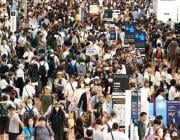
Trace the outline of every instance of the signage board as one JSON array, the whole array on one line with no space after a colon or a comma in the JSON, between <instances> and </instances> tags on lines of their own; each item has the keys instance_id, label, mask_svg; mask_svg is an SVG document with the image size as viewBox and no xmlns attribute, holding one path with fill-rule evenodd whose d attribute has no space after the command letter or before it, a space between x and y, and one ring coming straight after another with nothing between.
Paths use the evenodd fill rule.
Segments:
<instances>
[{"instance_id":1,"label":"signage board","mask_svg":"<svg viewBox=\"0 0 180 140\"><path fill-rule=\"evenodd\" d=\"M125 39L134 39L135 37L135 26L132 24L127 24L129 25L125 25Z\"/></svg>"},{"instance_id":2,"label":"signage board","mask_svg":"<svg viewBox=\"0 0 180 140\"><path fill-rule=\"evenodd\" d=\"M129 76L124 74L113 74L113 84L112 91L115 92L124 92L125 90L129 90Z\"/></svg>"},{"instance_id":3,"label":"signage board","mask_svg":"<svg viewBox=\"0 0 180 140\"><path fill-rule=\"evenodd\" d=\"M165 100L156 100L155 114L157 116L158 115L162 115L163 119L164 120L162 120L165 125L167 124L167 101Z\"/></svg>"},{"instance_id":4,"label":"signage board","mask_svg":"<svg viewBox=\"0 0 180 140\"><path fill-rule=\"evenodd\" d=\"M141 96L140 91L132 91L131 94L131 117L135 123L136 122L138 121L140 117L138 116L140 116L141 108Z\"/></svg>"},{"instance_id":5,"label":"signage board","mask_svg":"<svg viewBox=\"0 0 180 140\"><path fill-rule=\"evenodd\" d=\"M168 101L167 106L167 122L168 126L170 124L175 124L180 125L180 101Z\"/></svg>"},{"instance_id":6,"label":"signage board","mask_svg":"<svg viewBox=\"0 0 180 140\"><path fill-rule=\"evenodd\" d=\"M97 53L97 52L96 48L86 48L86 55L91 56L98 54Z\"/></svg>"}]
</instances>

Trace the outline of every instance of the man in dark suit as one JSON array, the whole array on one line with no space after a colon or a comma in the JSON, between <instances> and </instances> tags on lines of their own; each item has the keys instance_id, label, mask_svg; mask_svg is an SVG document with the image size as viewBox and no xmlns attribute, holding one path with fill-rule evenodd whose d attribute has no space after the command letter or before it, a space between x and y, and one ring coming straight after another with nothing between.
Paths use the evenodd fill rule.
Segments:
<instances>
[{"instance_id":1,"label":"man in dark suit","mask_svg":"<svg viewBox=\"0 0 180 140\"><path fill-rule=\"evenodd\" d=\"M91 99L90 86L89 85L85 85L85 93L82 94L79 101L78 106L78 108L82 108L82 112L92 111L91 110L92 106L91 105Z\"/></svg>"}]
</instances>

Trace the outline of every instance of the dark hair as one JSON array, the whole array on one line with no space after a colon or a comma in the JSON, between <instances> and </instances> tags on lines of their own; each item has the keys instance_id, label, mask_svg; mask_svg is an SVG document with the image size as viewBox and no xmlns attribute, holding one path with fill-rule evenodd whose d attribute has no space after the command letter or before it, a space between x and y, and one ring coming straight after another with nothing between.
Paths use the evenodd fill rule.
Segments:
<instances>
[{"instance_id":1,"label":"dark hair","mask_svg":"<svg viewBox=\"0 0 180 140\"><path fill-rule=\"evenodd\" d=\"M174 79L173 78L170 82L171 86L175 86L176 84L176 80Z\"/></svg>"},{"instance_id":2,"label":"dark hair","mask_svg":"<svg viewBox=\"0 0 180 140\"><path fill-rule=\"evenodd\" d=\"M168 74L172 74L172 69L170 68L168 68L167 71Z\"/></svg>"},{"instance_id":3,"label":"dark hair","mask_svg":"<svg viewBox=\"0 0 180 140\"><path fill-rule=\"evenodd\" d=\"M159 66L157 64L155 67L155 72L158 71L159 73Z\"/></svg>"},{"instance_id":4,"label":"dark hair","mask_svg":"<svg viewBox=\"0 0 180 140\"><path fill-rule=\"evenodd\" d=\"M89 138L90 137L93 135L93 130L91 130L87 129L86 134Z\"/></svg>"},{"instance_id":5,"label":"dark hair","mask_svg":"<svg viewBox=\"0 0 180 140\"><path fill-rule=\"evenodd\" d=\"M80 127L83 126L83 122L81 118L80 117L76 119L76 127Z\"/></svg>"},{"instance_id":6,"label":"dark hair","mask_svg":"<svg viewBox=\"0 0 180 140\"><path fill-rule=\"evenodd\" d=\"M156 115L156 119L163 120L163 116L162 115L158 115L157 117Z\"/></svg>"},{"instance_id":7,"label":"dark hair","mask_svg":"<svg viewBox=\"0 0 180 140\"><path fill-rule=\"evenodd\" d=\"M118 123L113 123L112 128L113 129L115 130L119 128L119 127Z\"/></svg>"},{"instance_id":8,"label":"dark hair","mask_svg":"<svg viewBox=\"0 0 180 140\"><path fill-rule=\"evenodd\" d=\"M153 122L153 124L161 125L161 121L159 119L155 119Z\"/></svg>"},{"instance_id":9,"label":"dark hair","mask_svg":"<svg viewBox=\"0 0 180 140\"><path fill-rule=\"evenodd\" d=\"M147 115L147 113L145 112L141 112L140 115L140 117L144 117L142 116Z\"/></svg>"}]
</instances>

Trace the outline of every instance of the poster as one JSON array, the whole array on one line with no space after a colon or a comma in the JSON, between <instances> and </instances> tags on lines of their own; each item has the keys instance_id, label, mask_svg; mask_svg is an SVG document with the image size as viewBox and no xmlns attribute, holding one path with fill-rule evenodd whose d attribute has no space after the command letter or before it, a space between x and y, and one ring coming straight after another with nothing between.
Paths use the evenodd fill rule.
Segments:
<instances>
[{"instance_id":1,"label":"poster","mask_svg":"<svg viewBox=\"0 0 180 140\"><path fill-rule=\"evenodd\" d=\"M128 39L134 39L135 37L135 26L132 24L128 25L125 25L125 38Z\"/></svg>"},{"instance_id":2,"label":"poster","mask_svg":"<svg viewBox=\"0 0 180 140\"><path fill-rule=\"evenodd\" d=\"M97 53L97 52L96 48L86 48L86 55L91 56L98 54Z\"/></svg>"},{"instance_id":3,"label":"poster","mask_svg":"<svg viewBox=\"0 0 180 140\"><path fill-rule=\"evenodd\" d=\"M113 10L111 9L104 9L103 15L103 19L107 21L113 21Z\"/></svg>"},{"instance_id":4,"label":"poster","mask_svg":"<svg viewBox=\"0 0 180 140\"><path fill-rule=\"evenodd\" d=\"M135 33L135 47L139 50L141 54L144 54L145 52L146 38L146 36L144 32L140 31L139 31Z\"/></svg>"},{"instance_id":5,"label":"poster","mask_svg":"<svg viewBox=\"0 0 180 140\"><path fill-rule=\"evenodd\" d=\"M153 102L149 102L149 109L148 116L149 114L149 119L152 120L154 119L154 103Z\"/></svg>"},{"instance_id":6,"label":"poster","mask_svg":"<svg viewBox=\"0 0 180 140\"><path fill-rule=\"evenodd\" d=\"M153 0L153 2L154 10L158 20L160 21L167 22L171 17L171 19L173 22L177 22L178 20L178 8L180 5L180 4L179 0Z\"/></svg>"},{"instance_id":7,"label":"poster","mask_svg":"<svg viewBox=\"0 0 180 140\"><path fill-rule=\"evenodd\" d=\"M113 96L112 99L113 105L113 109L117 114L117 116L118 120L117 120L119 125L121 126L125 126L125 121L126 115L125 117L126 112L125 101L125 96Z\"/></svg>"},{"instance_id":8,"label":"poster","mask_svg":"<svg viewBox=\"0 0 180 140\"><path fill-rule=\"evenodd\" d=\"M90 14L97 15L99 14L99 6L97 5L90 5L89 12Z\"/></svg>"},{"instance_id":9,"label":"poster","mask_svg":"<svg viewBox=\"0 0 180 140\"><path fill-rule=\"evenodd\" d=\"M17 29L17 21L16 12L18 11L14 10L11 10L10 23L10 30L11 32L15 32Z\"/></svg>"},{"instance_id":10,"label":"poster","mask_svg":"<svg viewBox=\"0 0 180 140\"><path fill-rule=\"evenodd\" d=\"M180 101L168 101L167 108L167 123L168 125L174 123L178 125L180 125Z\"/></svg>"},{"instance_id":11,"label":"poster","mask_svg":"<svg viewBox=\"0 0 180 140\"><path fill-rule=\"evenodd\" d=\"M165 100L156 100L155 114L157 116L158 115L162 115L163 119L163 122L166 126L167 122L167 101Z\"/></svg>"},{"instance_id":12,"label":"poster","mask_svg":"<svg viewBox=\"0 0 180 140\"><path fill-rule=\"evenodd\" d=\"M124 92L125 90L129 90L129 76L124 74L113 74L113 82L112 91L115 92Z\"/></svg>"},{"instance_id":13,"label":"poster","mask_svg":"<svg viewBox=\"0 0 180 140\"><path fill-rule=\"evenodd\" d=\"M132 96L131 99L131 117L134 122L137 122L138 121L140 117L138 116L140 116L141 108L141 96L140 91L132 91L131 96Z\"/></svg>"},{"instance_id":14,"label":"poster","mask_svg":"<svg viewBox=\"0 0 180 140\"><path fill-rule=\"evenodd\" d=\"M111 27L110 26L109 33L109 40L117 40L117 31L115 26Z\"/></svg>"}]
</instances>

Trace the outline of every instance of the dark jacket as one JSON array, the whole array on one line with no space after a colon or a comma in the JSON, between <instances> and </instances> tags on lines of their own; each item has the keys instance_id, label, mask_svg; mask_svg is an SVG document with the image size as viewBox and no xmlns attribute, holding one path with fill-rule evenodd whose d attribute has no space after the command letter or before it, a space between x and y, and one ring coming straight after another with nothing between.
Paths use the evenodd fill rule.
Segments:
<instances>
[{"instance_id":1,"label":"dark jacket","mask_svg":"<svg viewBox=\"0 0 180 140\"><path fill-rule=\"evenodd\" d=\"M78 108L80 108L82 104L82 107L83 112L87 112L87 98L86 93L83 93L80 98L78 105Z\"/></svg>"}]
</instances>

